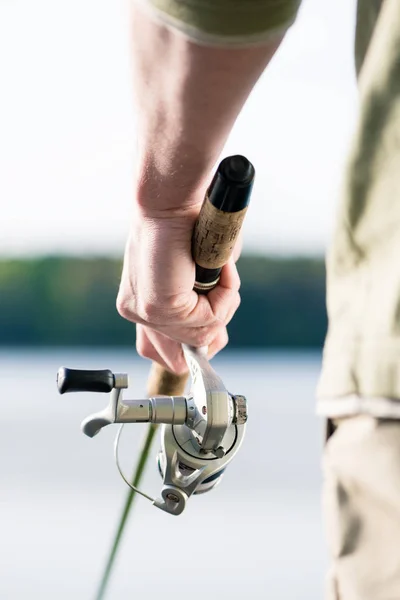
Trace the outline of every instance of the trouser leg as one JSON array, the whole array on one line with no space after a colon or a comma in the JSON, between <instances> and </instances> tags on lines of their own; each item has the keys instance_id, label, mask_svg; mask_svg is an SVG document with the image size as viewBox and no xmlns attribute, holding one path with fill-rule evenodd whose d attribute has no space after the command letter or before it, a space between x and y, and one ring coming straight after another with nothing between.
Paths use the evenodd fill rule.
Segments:
<instances>
[{"instance_id":1,"label":"trouser leg","mask_svg":"<svg viewBox=\"0 0 400 600\"><path fill-rule=\"evenodd\" d=\"M400 420L380 420L362 415L341 420L327 442L324 455L324 483L323 498L324 516L332 564L327 583L326 600L400 600Z\"/></svg>"}]
</instances>

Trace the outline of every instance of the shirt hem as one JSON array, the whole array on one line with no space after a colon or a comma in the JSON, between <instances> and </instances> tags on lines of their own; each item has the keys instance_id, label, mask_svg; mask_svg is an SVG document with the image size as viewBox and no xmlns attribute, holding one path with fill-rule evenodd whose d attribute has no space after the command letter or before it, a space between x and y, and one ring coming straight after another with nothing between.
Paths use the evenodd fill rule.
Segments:
<instances>
[{"instance_id":1,"label":"shirt hem","mask_svg":"<svg viewBox=\"0 0 400 600\"><path fill-rule=\"evenodd\" d=\"M221 47L249 47L263 45L283 36L293 24L296 18L296 15L291 19L278 27L250 34L237 34L233 35L223 34L218 34L205 31L170 15L151 4L150 0L136 0L136 4L142 8L158 22L171 29L199 45Z\"/></svg>"},{"instance_id":2,"label":"shirt hem","mask_svg":"<svg viewBox=\"0 0 400 600\"><path fill-rule=\"evenodd\" d=\"M339 418L359 415L362 414L384 419L400 419L400 400L384 397L365 397L354 394L340 397L320 398L317 404L317 415L332 418Z\"/></svg>"}]
</instances>

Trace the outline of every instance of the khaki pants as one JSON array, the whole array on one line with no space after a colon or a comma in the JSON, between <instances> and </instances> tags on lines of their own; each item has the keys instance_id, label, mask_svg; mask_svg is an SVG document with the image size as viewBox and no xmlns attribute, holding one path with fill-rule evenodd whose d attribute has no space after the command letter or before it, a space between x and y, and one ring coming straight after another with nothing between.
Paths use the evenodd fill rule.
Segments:
<instances>
[{"instance_id":1,"label":"khaki pants","mask_svg":"<svg viewBox=\"0 0 400 600\"><path fill-rule=\"evenodd\" d=\"M340 420L335 431L328 439L324 457L324 483L323 500L328 542L333 561L328 580L326 600L400 600L400 420L383 420L363 415Z\"/></svg>"}]
</instances>

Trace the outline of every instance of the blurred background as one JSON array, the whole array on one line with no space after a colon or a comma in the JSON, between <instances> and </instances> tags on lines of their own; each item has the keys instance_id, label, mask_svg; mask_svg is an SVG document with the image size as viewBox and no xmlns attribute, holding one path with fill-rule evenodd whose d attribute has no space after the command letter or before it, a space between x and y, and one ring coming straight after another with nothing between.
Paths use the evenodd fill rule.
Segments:
<instances>
[{"instance_id":1,"label":"blurred background","mask_svg":"<svg viewBox=\"0 0 400 600\"><path fill-rule=\"evenodd\" d=\"M80 421L105 401L93 394L59 397L54 383L58 367L105 368L129 372L132 397L144 394L149 364L135 355L133 326L119 318L114 307L129 220L135 147L135 116L132 110L129 43L129 8L126 0L35 0L0 0L0 379L3 398L0 425L1 496L0 599L93 599L126 490L114 466L112 445L115 432L111 427L92 441L80 433ZM230 345L213 363L230 390L247 395L251 410L246 441L215 492L191 500L186 513L177 519L154 509L145 499L139 499L124 539L108 598L176 598L176 593L187 593L191 599L229 597L317 600L321 598L327 561L320 510L320 458L324 425L314 416L315 392L326 325L324 255L331 235L347 150L356 115L356 89L353 59L355 0L304 0L298 19L250 98L236 124L223 154L245 153L255 165L258 177L244 229L244 253L238 265L242 280L242 304L229 329ZM123 444L123 461L128 472L139 450L143 429L132 425ZM160 482L153 460L142 487L151 494L159 490Z\"/></svg>"}]
</instances>

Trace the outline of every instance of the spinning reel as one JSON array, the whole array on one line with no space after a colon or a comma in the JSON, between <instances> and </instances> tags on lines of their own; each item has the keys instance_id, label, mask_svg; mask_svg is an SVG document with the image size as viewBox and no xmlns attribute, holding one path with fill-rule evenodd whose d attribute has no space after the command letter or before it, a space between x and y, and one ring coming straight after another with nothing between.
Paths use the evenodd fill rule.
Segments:
<instances>
[{"instance_id":1,"label":"spinning reel","mask_svg":"<svg viewBox=\"0 0 400 600\"><path fill-rule=\"evenodd\" d=\"M208 362L206 350L183 346L184 355L190 371L192 384L190 393L186 396L162 396L133 400L123 398L123 390L128 387L128 376L124 374L114 374L110 370L86 371L60 368L56 377L59 393L86 391L110 393L110 400L105 409L86 418L81 426L84 433L93 438L103 427L113 423L122 424L115 441L115 458L118 469L125 482L134 490L151 501L157 507L173 515L178 515L182 513L190 496L211 490L219 483L226 467L235 455L243 440L247 415L247 404L244 396L229 394L220 378ZM158 455L158 466L163 482L160 498L155 499L132 486L122 472L119 464L118 449L121 431L124 424L146 422L162 424L161 435L161 450Z\"/></svg>"}]
</instances>

